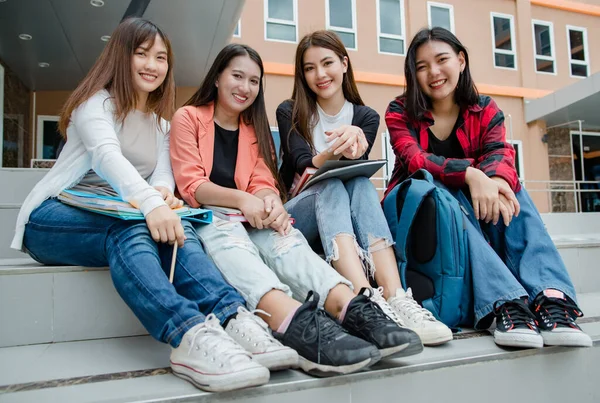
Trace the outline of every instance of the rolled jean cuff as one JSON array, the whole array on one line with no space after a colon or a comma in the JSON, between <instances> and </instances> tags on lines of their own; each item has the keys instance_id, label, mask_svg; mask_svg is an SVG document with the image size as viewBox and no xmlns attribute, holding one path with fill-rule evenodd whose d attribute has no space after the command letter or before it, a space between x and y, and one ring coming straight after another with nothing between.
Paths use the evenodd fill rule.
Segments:
<instances>
[{"instance_id":1,"label":"rolled jean cuff","mask_svg":"<svg viewBox=\"0 0 600 403\"><path fill-rule=\"evenodd\" d=\"M337 276L332 276L321 284L315 291L319 294L320 298L318 304L319 308L324 308L324 304L328 297L331 290L337 286L341 284L348 286L352 290L354 290L354 286L351 282L336 272L330 267L327 268L336 274L338 274ZM302 303L306 297L307 296L302 296Z\"/></svg>"},{"instance_id":2,"label":"rolled jean cuff","mask_svg":"<svg viewBox=\"0 0 600 403\"><path fill-rule=\"evenodd\" d=\"M519 288L499 297L494 301L480 308L475 309L475 328L479 328L479 322L484 318L493 312L494 308L494 304L498 301L510 301L519 298L528 296L524 289Z\"/></svg>"},{"instance_id":3,"label":"rolled jean cuff","mask_svg":"<svg viewBox=\"0 0 600 403\"><path fill-rule=\"evenodd\" d=\"M250 311L257 309L257 306L264 295L273 290L277 290L281 291L287 295L291 298L292 296L292 292L290 288L286 285L282 283L279 283L274 285L264 285L256 288L256 290L253 290L252 293L244 297L246 301L247 307Z\"/></svg>"}]
</instances>

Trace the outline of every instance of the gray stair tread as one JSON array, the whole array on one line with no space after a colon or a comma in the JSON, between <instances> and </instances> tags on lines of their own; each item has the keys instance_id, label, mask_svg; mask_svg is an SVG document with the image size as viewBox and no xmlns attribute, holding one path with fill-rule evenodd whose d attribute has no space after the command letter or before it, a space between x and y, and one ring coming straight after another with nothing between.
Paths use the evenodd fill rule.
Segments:
<instances>
[{"instance_id":1,"label":"gray stair tread","mask_svg":"<svg viewBox=\"0 0 600 403\"><path fill-rule=\"evenodd\" d=\"M135 371L163 368L168 366L169 347L153 340L148 336L112 339L5 348L0 349L0 385L16 384L111 374L110 381L103 377L101 382L82 382L76 385L18 392L2 395L2 402L49 401L96 401L100 395L103 401L123 401L174 398L199 397L207 394L171 375L151 375L126 379L135 375ZM272 393L346 384L353 381L485 361L513 358L569 350L564 348L547 347L541 350L523 349L502 349L495 345L491 337L485 336L455 340L445 345L434 348L426 348L424 352L418 355L401 359L386 360L378 364L369 371L348 376L325 379L313 378L298 371L284 371L273 374L271 382L265 387L273 390L253 393ZM600 342L600 322L583 323L581 327L593 337L596 347ZM243 396L247 397L249 392L245 391Z\"/></svg>"},{"instance_id":2,"label":"gray stair tread","mask_svg":"<svg viewBox=\"0 0 600 403\"><path fill-rule=\"evenodd\" d=\"M30 257L24 254L23 257L15 258L10 258L0 259L0 275L23 274L52 273L70 272L89 271L108 270L108 267L95 267L73 266L66 265L50 266L40 264Z\"/></svg>"},{"instance_id":3,"label":"gray stair tread","mask_svg":"<svg viewBox=\"0 0 600 403\"><path fill-rule=\"evenodd\" d=\"M585 234L567 234L555 235L551 237L553 241L557 248L561 248L590 247L595 247L600 246L600 233L587 233Z\"/></svg>"}]
</instances>

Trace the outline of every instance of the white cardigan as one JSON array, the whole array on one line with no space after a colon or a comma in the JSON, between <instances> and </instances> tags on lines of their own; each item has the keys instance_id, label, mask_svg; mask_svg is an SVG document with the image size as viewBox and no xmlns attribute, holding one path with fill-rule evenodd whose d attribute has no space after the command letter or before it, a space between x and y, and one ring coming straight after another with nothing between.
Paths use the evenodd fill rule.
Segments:
<instances>
[{"instance_id":1,"label":"white cardigan","mask_svg":"<svg viewBox=\"0 0 600 403\"><path fill-rule=\"evenodd\" d=\"M18 215L15 235L11 244L11 248L22 250L25 227L33 210L40 206L42 202L51 197L55 197L62 191L78 183L91 168L112 186L123 199L138 207L145 216L158 207L166 204L160 194L153 186L163 186L173 191L174 182L169 155L169 123L161 119L161 129L155 132L158 153L156 167L148 182L144 180L133 165L123 156L117 134L123 129L113 113L114 105L107 90L101 90L73 111L67 131L67 141L58 159L52 169L36 185L25 200Z\"/></svg>"}]
</instances>

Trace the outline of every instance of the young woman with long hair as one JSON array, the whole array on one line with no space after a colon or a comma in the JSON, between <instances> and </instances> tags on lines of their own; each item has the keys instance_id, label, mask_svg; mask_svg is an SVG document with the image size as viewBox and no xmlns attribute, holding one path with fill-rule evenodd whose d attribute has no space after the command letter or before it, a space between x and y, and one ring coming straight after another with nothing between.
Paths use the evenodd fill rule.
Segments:
<instances>
[{"instance_id":1,"label":"young woman with long hair","mask_svg":"<svg viewBox=\"0 0 600 403\"><path fill-rule=\"evenodd\" d=\"M169 157L168 119L174 110L173 56L169 40L157 26L145 19L126 19L117 27L99 58L65 104L58 126L67 141L54 167L34 188L26 199L19 213L13 247L25 250L40 263L54 265L108 266L116 290L152 336L172 347L170 363L174 373L209 391L220 391L264 384L270 379L268 369L254 361L249 353L220 327L239 312L245 314L245 301L225 280L203 250L189 221L182 221L173 210L183 203L173 195L174 183ZM141 210L146 221L122 220L69 206L55 199L61 192L73 187L97 193L113 192ZM172 285L168 277L174 242L179 246Z\"/></svg>"},{"instance_id":2,"label":"young woman with long hair","mask_svg":"<svg viewBox=\"0 0 600 403\"><path fill-rule=\"evenodd\" d=\"M422 350L421 343L413 332L401 329L364 295L354 296L349 282L332 269L312 251L300 233L290 225L290 217L283 207L276 178L276 165L273 142L266 114L263 87L264 71L262 61L257 52L246 45L230 44L219 53L199 89L173 117L171 132L171 158L177 187L184 200L193 206L216 205L240 209L248 221L246 225L217 218L209 225L197 226L197 232L207 251L225 277L245 298L249 308L263 317L277 340L298 351L300 366L306 372L322 376L352 372L373 364L382 357L414 354Z\"/></svg>"},{"instance_id":3,"label":"young woman with long hair","mask_svg":"<svg viewBox=\"0 0 600 403\"><path fill-rule=\"evenodd\" d=\"M386 194L409 175L419 169L427 169L438 181L438 185L448 188L468 212L479 220L478 228L467 220L474 303L474 322L477 327L486 328L495 317L497 326L494 332L495 343L506 346L537 347L549 345L591 346L591 338L580 330L574 320L582 314L575 301L575 291L563 262L526 190L520 185L514 164L515 150L505 139L504 116L492 97L479 95L471 76L467 50L451 32L438 27L419 31L410 43L405 62L406 92L391 102L385 116L396 161L391 181Z\"/></svg>"},{"instance_id":4,"label":"young woman with long hair","mask_svg":"<svg viewBox=\"0 0 600 403\"><path fill-rule=\"evenodd\" d=\"M372 278L380 286L373 291L372 299L392 318L400 325L415 330L425 345L442 344L452 339L452 332L428 311L419 306L413 298L411 291L405 292L401 284L393 248L393 239L380 206L377 192L367 177L357 177L344 182L335 178L322 181L305 190L286 203L285 207L297 220L297 227L313 247L324 251L327 261L343 276L351 281L356 289L369 288ZM303 37L296 50L294 84L291 100L284 101L276 110L283 152L280 173L286 189L290 189L307 168L322 166L327 160L350 159L367 159L376 137L380 118L375 111L364 104L357 89L349 56L343 44L336 34L330 31L317 31Z\"/></svg>"}]
</instances>

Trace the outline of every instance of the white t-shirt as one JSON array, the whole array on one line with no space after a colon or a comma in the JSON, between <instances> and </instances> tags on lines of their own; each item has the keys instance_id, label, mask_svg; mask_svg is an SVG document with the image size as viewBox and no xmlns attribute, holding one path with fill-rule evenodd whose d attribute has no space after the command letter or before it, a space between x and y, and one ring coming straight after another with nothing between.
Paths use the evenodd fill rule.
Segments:
<instances>
[{"instance_id":1,"label":"white t-shirt","mask_svg":"<svg viewBox=\"0 0 600 403\"><path fill-rule=\"evenodd\" d=\"M330 131L338 128L343 125L351 125L353 119L354 109L353 104L346 100L340 111L335 115L329 115L325 113L318 103L317 104L318 121L313 130L312 137L314 146L317 153L327 150L331 144L326 142L326 131Z\"/></svg>"}]
</instances>

